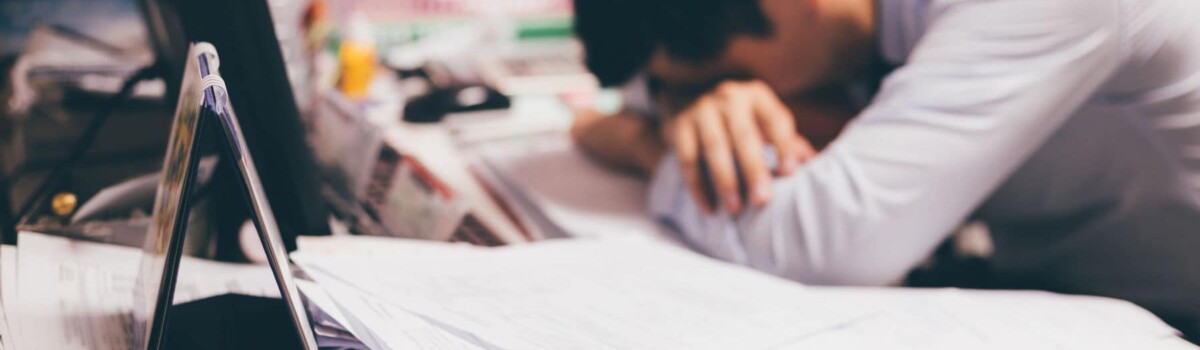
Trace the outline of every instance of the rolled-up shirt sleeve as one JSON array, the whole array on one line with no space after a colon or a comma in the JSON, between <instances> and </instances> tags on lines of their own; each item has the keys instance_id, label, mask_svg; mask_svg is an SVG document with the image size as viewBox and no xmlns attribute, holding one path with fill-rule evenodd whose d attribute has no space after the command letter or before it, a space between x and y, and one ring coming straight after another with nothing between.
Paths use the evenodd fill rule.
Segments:
<instances>
[{"instance_id":1,"label":"rolled-up shirt sleeve","mask_svg":"<svg viewBox=\"0 0 1200 350\"><path fill-rule=\"evenodd\" d=\"M775 180L772 200L765 207L751 209L735 217L728 214L705 215L690 197L675 157L666 156L651 184L650 207L656 217L679 232L685 241L708 255L806 283L848 285L883 285L897 282L936 247L958 225L1086 101L1114 73L1122 57L1118 0L1014 1L979 2L946 1L932 10L930 26L904 65L886 80L874 102L819 156L791 176Z\"/></svg>"}]
</instances>

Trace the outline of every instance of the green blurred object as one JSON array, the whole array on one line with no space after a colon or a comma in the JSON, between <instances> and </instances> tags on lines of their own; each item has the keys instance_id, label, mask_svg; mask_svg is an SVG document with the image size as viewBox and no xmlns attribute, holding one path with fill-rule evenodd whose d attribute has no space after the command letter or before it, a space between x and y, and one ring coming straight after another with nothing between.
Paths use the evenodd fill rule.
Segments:
<instances>
[{"instance_id":1,"label":"green blurred object","mask_svg":"<svg viewBox=\"0 0 1200 350\"><path fill-rule=\"evenodd\" d=\"M379 48L383 49L419 40L444 31L476 23L479 19L471 18L453 18L451 19L441 19L414 21L392 22L377 22L372 25ZM557 15L555 16L545 16L521 18L516 20L517 28L516 37L520 40L528 40L552 38L570 38L573 34L573 15Z\"/></svg>"},{"instance_id":2,"label":"green blurred object","mask_svg":"<svg viewBox=\"0 0 1200 350\"><path fill-rule=\"evenodd\" d=\"M542 18L530 18L519 22L518 38L522 40L552 38L570 38L573 34L573 17L568 16L564 17Z\"/></svg>"}]
</instances>

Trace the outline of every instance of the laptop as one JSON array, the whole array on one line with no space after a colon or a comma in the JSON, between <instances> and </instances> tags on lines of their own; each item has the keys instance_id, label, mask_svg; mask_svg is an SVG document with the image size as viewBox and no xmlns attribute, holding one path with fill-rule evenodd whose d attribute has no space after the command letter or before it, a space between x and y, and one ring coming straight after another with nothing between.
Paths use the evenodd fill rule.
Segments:
<instances>
[{"instance_id":1,"label":"laptop","mask_svg":"<svg viewBox=\"0 0 1200 350\"><path fill-rule=\"evenodd\" d=\"M190 45L162 173L153 208L153 219L143 247L144 254L137 280L134 313L134 337L144 349L163 349L169 311L171 310L190 206L191 190L194 184L200 153L198 145L203 130L219 130L220 147L233 162L240 178L241 189L252 213L252 219L258 231L283 300L286 304L297 336L306 350L317 350L317 343L301 296L297 288L281 235L228 95L220 70L220 58L214 45L201 42ZM217 123L216 128L204 128L206 123Z\"/></svg>"}]
</instances>

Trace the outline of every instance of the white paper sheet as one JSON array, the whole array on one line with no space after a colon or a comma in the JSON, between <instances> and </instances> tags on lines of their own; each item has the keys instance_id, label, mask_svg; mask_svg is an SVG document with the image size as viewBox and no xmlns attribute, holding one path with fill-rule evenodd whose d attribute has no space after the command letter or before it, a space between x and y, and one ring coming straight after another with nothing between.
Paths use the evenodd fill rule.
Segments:
<instances>
[{"instance_id":1,"label":"white paper sheet","mask_svg":"<svg viewBox=\"0 0 1200 350\"><path fill-rule=\"evenodd\" d=\"M9 344L14 341L11 335L14 334L13 328L9 325L9 319L11 313L6 311L5 307L6 303L11 304L15 301L15 292L16 250L15 246L5 245L0 245L0 350L8 348L12 348Z\"/></svg>"},{"instance_id":2,"label":"white paper sheet","mask_svg":"<svg viewBox=\"0 0 1200 350\"><path fill-rule=\"evenodd\" d=\"M1143 349L1178 348L1180 339L1176 331L1146 311L1127 302L1103 298L1059 295L1045 292L887 289L822 288L815 291L831 302L841 303L867 299L882 301L887 307L880 312L853 324L826 332L789 347L797 349L1030 349Z\"/></svg>"},{"instance_id":3,"label":"white paper sheet","mask_svg":"<svg viewBox=\"0 0 1200 350\"><path fill-rule=\"evenodd\" d=\"M302 239L300 252L292 256L323 285L336 286L339 304L361 303L344 309L349 313L413 312L458 336L467 335L484 347L511 349L609 348L688 349L1108 349L1195 349L1178 337L1179 333L1145 310L1127 302L1112 299L1026 291L980 291L951 289L853 288L806 287L710 260L652 240L575 240L493 249L415 241L345 238ZM376 322L360 322L367 328L383 331L392 327ZM429 332L409 327L412 332Z\"/></svg>"},{"instance_id":4,"label":"white paper sheet","mask_svg":"<svg viewBox=\"0 0 1200 350\"><path fill-rule=\"evenodd\" d=\"M186 257L180 263L179 277L174 296L174 303L178 304L215 296L231 293L253 296L280 298L279 290L273 273L268 265L236 264L217 262Z\"/></svg>"},{"instance_id":5,"label":"white paper sheet","mask_svg":"<svg viewBox=\"0 0 1200 350\"><path fill-rule=\"evenodd\" d=\"M323 282L321 288L330 295L330 301L344 318L343 324L350 328L353 333L370 348L382 350L397 349L481 350L483 346L472 342L470 336L457 335L417 315L338 282L337 279L322 275L318 272L314 272Z\"/></svg>"},{"instance_id":6,"label":"white paper sheet","mask_svg":"<svg viewBox=\"0 0 1200 350\"><path fill-rule=\"evenodd\" d=\"M307 301L326 314L335 322L344 327L348 327L349 320L341 310L338 305L326 291L326 290L314 282L299 278L296 278L297 289L303 294ZM314 328L318 327L314 324Z\"/></svg>"},{"instance_id":7,"label":"white paper sheet","mask_svg":"<svg viewBox=\"0 0 1200 350\"><path fill-rule=\"evenodd\" d=\"M132 310L134 298L134 285L141 255L139 249L75 241L37 234L21 233L18 255L18 288L12 323L22 325L14 336L20 349L129 349L132 345ZM278 297L278 290L268 267L217 263L185 257L181 263L175 298L176 303L229 293Z\"/></svg>"},{"instance_id":8,"label":"white paper sheet","mask_svg":"<svg viewBox=\"0 0 1200 350\"><path fill-rule=\"evenodd\" d=\"M320 254L304 250L293 254L293 259L322 283L343 283L373 297L435 321L455 334L471 334L488 347L511 349L674 349L765 349L793 343L808 336L867 315L875 308L867 303L831 305L809 295L807 288L742 268L716 262L672 246L642 240L637 242L581 241L547 243L490 250L446 249L423 242L415 246L404 241L376 242L373 249L382 251L394 246L396 254ZM418 247L425 252L418 254L403 254Z\"/></svg>"},{"instance_id":9,"label":"white paper sheet","mask_svg":"<svg viewBox=\"0 0 1200 350\"><path fill-rule=\"evenodd\" d=\"M22 234L19 239L20 247L18 254L18 302L16 307L17 317L13 322L21 324L20 333L17 337L17 347L23 349L127 349L133 346L130 332L134 274L137 258L128 251L111 246L75 244L51 237L33 234ZM106 259L87 259L102 256Z\"/></svg>"}]
</instances>

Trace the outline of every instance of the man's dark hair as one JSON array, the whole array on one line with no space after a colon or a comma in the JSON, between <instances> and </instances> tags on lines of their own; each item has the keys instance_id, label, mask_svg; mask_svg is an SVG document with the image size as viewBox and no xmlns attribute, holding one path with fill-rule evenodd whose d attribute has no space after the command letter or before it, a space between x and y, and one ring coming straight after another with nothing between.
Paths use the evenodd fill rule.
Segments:
<instances>
[{"instance_id":1,"label":"man's dark hair","mask_svg":"<svg viewBox=\"0 0 1200 350\"><path fill-rule=\"evenodd\" d=\"M772 28L760 6L759 0L575 0L575 31L585 47L587 68L606 86L623 84L644 67L657 48L662 48L671 57L690 62L699 63L718 58L727 49L730 39L737 35L770 36Z\"/></svg>"}]
</instances>

